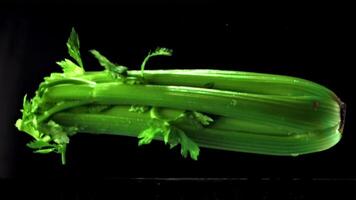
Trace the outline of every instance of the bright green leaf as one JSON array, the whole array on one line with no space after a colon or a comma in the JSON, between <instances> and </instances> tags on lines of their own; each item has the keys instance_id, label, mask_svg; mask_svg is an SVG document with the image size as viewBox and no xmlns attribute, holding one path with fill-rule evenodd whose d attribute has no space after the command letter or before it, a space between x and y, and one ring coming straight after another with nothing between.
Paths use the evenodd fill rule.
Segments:
<instances>
[{"instance_id":1,"label":"bright green leaf","mask_svg":"<svg viewBox=\"0 0 356 200\"><path fill-rule=\"evenodd\" d=\"M192 113L196 120L201 123L201 124L206 126L213 122L214 120L207 115L204 114L199 112L193 111Z\"/></svg>"},{"instance_id":2,"label":"bright green leaf","mask_svg":"<svg viewBox=\"0 0 356 200\"><path fill-rule=\"evenodd\" d=\"M159 47L157 48L152 52L149 53L149 56L171 56L173 52L173 50L166 48Z\"/></svg>"},{"instance_id":3,"label":"bright green leaf","mask_svg":"<svg viewBox=\"0 0 356 200\"><path fill-rule=\"evenodd\" d=\"M155 49L155 51L151 52L150 51L143 61L141 65L141 73L143 77L144 70L147 62L151 57L158 56L171 56L173 51L171 49L158 47L158 48Z\"/></svg>"},{"instance_id":4,"label":"bright green leaf","mask_svg":"<svg viewBox=\"0 0 356 200\"><path fill-rule=\"evenodd\" d=\"M167 144L169 140L170 130L171 127L170 126L166 121L158 119L151 119L150 123L149 124L149 128L148 128L143 131L138 135L139 141L139 146L143 145L144 144L149 144L154 138L158 136L162 136L165 143L166 144Z\"/></svg>"},{"instance_id":5,"label":"bright green leaf","mask_svg":"<svg viewBox=\"0 0 356 200\"><path fill-rule=\"evenodd\" d=\"M61 65L62 71L63 69L64 74L72 76L75 75L83 74L84 72L83 68L80 67L74 63L70 60L69 59L65 59L65 60L57 62L56 62L60 67Z\"/></svg>"},{"instance_id":6,"label":"bright green leaf","mask_svg":"<svg viewBox=\"0 0 356 200\"><path fill-rule=\"evenodd\" d=\"M35 150L34 152L36 153L45 154L53 152L57 149L55 148L49 148L47 149L43 149Z\"/></svg>"},{"instance_id":7,"label":"bright green leaf","mask_svg":"<svg viewBox=\"0 0 356 200\"><path fill-rule=\"evenodd\" d=\"M70 34L70 36L67 42L67 46L69 55L76 61L81 68L83 68L83 64L81 59L80 50L80 44L78 35L73 27L72 30Z\"/></svg>"},{"instance_id":8,"label":"bright green leaf","mask_svg":"<svg viewBox=\"0 0 356 200\"><path fill-rule=\"evenodd\" d=\"M47 142L40 140L36 140L38 141L33 141L27 144L28 147L34 149L39 149L49 147L53 147L53 145L52 145Z\"/></svg>"},{"instance_id":9,"label":"bright green leaf","mask_svg":"<svg viewBox=\"0 0 356 200\"><path fill-rule=\"evenodd\" d=\"M179 139L178 140L181 145L181 153L184 158L186 158L189 152L190 157L194 160L197 160L199 155L200 150L197 144L187 136L186 135L181 129L175 128L174 130L174 134L176 134ZM177 143L172 143L175 144ZM176 142L175 140L174 142Z\"/></svg>"},{"instance_id":10,"label":"bright green leaf","mask_svg":"<svg viewBox=\"0 0 356 200\"><path fill-rule=\"evenodd\" d=\"M115 79L119 78L125 78L127 75L127 67L119 65L117 65L108 60L106 57L101 54L96 50L90 50L90 51L99 62L100 65L105 68L105 70L109 72L110 76Z\"/></svg>"},{"instance_id":11,"label":"bright green leaf","mask_svg":"<svg viewBox=\"0 0 356 200\"><path fill-rule=\"evenodd\" d=\"M140 146L143 145L151 143L151 142L156 136L157 135L159 134L161 130L157 128L149 127L151 128L146 129L143 131L138 135L139 141L138 145Z\"/></svg>"}]
</instances>

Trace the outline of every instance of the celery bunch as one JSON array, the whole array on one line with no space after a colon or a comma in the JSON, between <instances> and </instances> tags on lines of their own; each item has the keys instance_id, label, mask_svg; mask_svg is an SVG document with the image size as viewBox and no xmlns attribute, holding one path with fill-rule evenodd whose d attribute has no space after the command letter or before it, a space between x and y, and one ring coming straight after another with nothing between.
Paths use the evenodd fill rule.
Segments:
<instances>
[{"instance_id":1,"label":"celery bunch","mask_svg":"<svg viewBox=\"0 0 356 200\"><path fill-rule=\"evenodd\" d=\"M161 140L172 148L180 144L182 155L197 160L200 151L199 147L273 155L297 155L321 151L330 148L340 140L343 126L342 115L340 111L344 110L344 105L332 91L318 84L302 79L278 75L217 70L144 70L146 63L152 56L170 56L172 52L164 48L159 48L148 54L141 66L141 70L130 70L126 67L112 63L95 49L90 51L104 69L103 71L88 72L84 70L79 50L80 45L78 36L73 28L67 43L69 54L73 60L67 59L56 63L62 68L63 73L53 73L44 79L34 97L29 100L26 95L23 102L22 117L15 123L18 129L27 133L35 139L27 145L37 153L60 153L64 165L66 148L71 136L79 132L83 133L104 134L138 137L138 145L150 144L153 139Z\"/></svg>"}]
</instances>

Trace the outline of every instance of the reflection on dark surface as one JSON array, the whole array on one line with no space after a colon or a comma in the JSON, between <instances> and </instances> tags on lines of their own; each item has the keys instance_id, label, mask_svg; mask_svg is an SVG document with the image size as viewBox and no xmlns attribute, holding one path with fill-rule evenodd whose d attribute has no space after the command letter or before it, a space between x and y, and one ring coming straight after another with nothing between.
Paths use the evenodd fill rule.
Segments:
<instances>
[{"instance_id":1,"label":"reflection on dark surface","mask_svg":"<svg viewBox=\"0 0 356 200\"><path fill-rule=\"evenodd\" d=\"M297 178L308 179L321 177L332 178L356 178L354 156L350 155L355 149L352 120L354 112L349 110L344 131L344 137L338 145L328 151L299 157L277 157L202 149L200 158L198 162L182 159L177 150L170 150L160 143L138 148L136 138L79 134L72 138L67 154L68 160L67 166L61 166L58 155L34 155L25 145L30 138L14 129L14 122L19 117L23 94L33 94L44 76L59 69L55 62L67 56L65 43L71 27L75 25L80 37L85 67L91 70L100 69L86 51L94 48L99 50L118 63L137 69L148 50L161 45L175 50L174 57L154 60L149 67L153 69L163 68L211 68L261 72L290 75L308 79L322 84L335 91L344 102L353 102L353 96L347 87L352 74L347 66L350 54L343 47L349 35L347 23L333 20L335 16L317 16L309 15L304 18L286 11L283 17L274 16L252 17L253 13L249 15L240 14L232 8L221 6L172 5L158 6L116 5L102 6L83 6L76 16L67 14L59 6L42 8L36 7L25 8L21 7L4 8L0 20L0 76L1 80L0 129L0 177L25 177L40 176L53 178L58 177L76 178L81 177L120 178L155 177L228 177L253 179L270 178ZM352 105L347 107L352 110Z\"/></svg>"}]
</instances>

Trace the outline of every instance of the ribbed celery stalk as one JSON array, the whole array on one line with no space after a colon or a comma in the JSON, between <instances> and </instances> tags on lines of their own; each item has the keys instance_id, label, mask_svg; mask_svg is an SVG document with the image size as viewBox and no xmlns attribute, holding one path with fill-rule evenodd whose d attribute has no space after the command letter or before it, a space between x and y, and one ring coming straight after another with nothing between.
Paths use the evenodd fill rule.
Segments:
<instances>
[{"instance_id":1,"label":"ribbed celery stalk","mask_svg":"<svg viewBox=\"0 0 356 200\"><path fill-rule=\"evenodd\" d=\"M338 125L312 132L284 132L284 134L275 134L264 129L260 130L252 127L246 128L240 125L240 121L231 119L231 126L227 131L225 121L230 119L222 117L219 119L215 120L214 126L201 128L188 125L183 121L174 124L186 133L188 137L195 141L201 147L213 148L226 150L275 155L292 155L292 156L324 150L336 144L339 140L341 136L338 130ZM126 136L137 137L139 133L150 127L149 123L150 117L148 113L134 113L129 111L129 107L125 106L114 106L108 110L98 113L77 113L68 111L59 113L53 116L54 121L66 126L78 126L80 131L89 133L102 134L115 134ZM166 115L174 118L175 112L165 108ZM162 140L162 136L158 135L155 139Z\"/></svg>"},{"instance_id":2,"label":"ribbed celery stalk","mask_svg":"<svg viewBox=\"0 0 356 200\"><path fill-rule=\"evenodd\" d=\"M164 107L203 112L210 114L236 118L253 118L256 122L263 121L270 122L275 125L284 124L293 127L295 126L304 130L309 130L326 128L340 123L340 111L339 104L333 98L329 98L314 96L300 96L264 95L234 92L210 89L176 86L138 85L130 85L118 83L100 83L95 86L81 85L60 85L49 88L43 98L44 101L52 102L65 101L82 101L89 100L93 103L115 105L138 105Z\"/></svg>"}]
</instances>

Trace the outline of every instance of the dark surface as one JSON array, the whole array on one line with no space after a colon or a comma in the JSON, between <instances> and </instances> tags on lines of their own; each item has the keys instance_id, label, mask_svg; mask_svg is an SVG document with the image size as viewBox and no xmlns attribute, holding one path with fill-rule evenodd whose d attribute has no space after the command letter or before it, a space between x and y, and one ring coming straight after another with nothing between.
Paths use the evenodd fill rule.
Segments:
<instances>
[{"instance_id":1,"label":"dark surface","mask_svg":"<svg viewBox=\"0 0 356 200\"><path fill-rule=\"evenodd\" d=\"M237 181L215 180L197 180L193 181L181 180L173 181L175 180L113 180L77 181L65 182L61 188L59 184L53 184L53 182L47 181L49 184L39 184L41 189L41 194L31 191L10 193L12 198L24 198L23 194L28 198L34 198L39 200L46 199L57 200L68 199L70 200L83 199L156 199L163 200L168 199L172 200L191 199L218 200L216 199L231 199L235 200L246 199L261 199L265 200L286 199L290 200L337 199L356 199L354 192L355 186L347 182L321 181L286 180L282 181L278 180L251 180ZM5 189L14 186L17 188L27 187L34 182L24 181L17 184L8 184L1 188Z\"/></svg>"},{"instance_id":2,"label":"dark surface","mask_svg":"<svg viewBox=\"0 0 356 200\"><path fill-rule=\"evenodd\" d=\"M0 79L1 86L0 113L0 177L17 178L72 178L76 179L91 178L122 179L129 178L187 178L236 178L240 185L245 180L313 180L322 178L328 180L348 180L356 178L354 120L354 73L352 72L354 52L349 49L355 47L352 36L350 14L347 9L337 7L301 9L289 7L285 9L267 10L262 7L249 9L237 6L217 4L157 4L98 4L85 5L81 4L33 5L5 5L0 8ZM347 114L343 137L339 144L327 151L298 157L277 157L203 149L198 162L181 158L178 150L170 150L159 142L143 147L138 148L136 138L79 134L72 138L67 154L68 158L67 166L61 166L59 156L55 155L35 155L24 145L31 139L26 135L16 130L14 124L20 113L23 94L33 94L44 76L60 69L54 63L68 56L65 45L70 29L74 26L79 34L85 68L91 70L100 69L87 51L94 48L100 51L109 58L132 69L137 69L148 50L161 46L174 49L174 56L170 58L161 58L152 60L147 68L161 68L211 68L283 74L304 78L324 85L334 91L347 105Z\"/></svg>"}]
</instances>

